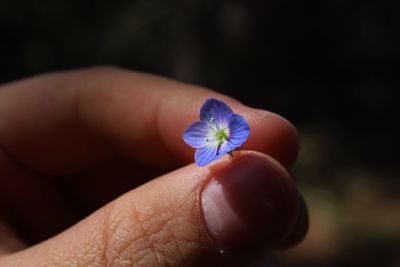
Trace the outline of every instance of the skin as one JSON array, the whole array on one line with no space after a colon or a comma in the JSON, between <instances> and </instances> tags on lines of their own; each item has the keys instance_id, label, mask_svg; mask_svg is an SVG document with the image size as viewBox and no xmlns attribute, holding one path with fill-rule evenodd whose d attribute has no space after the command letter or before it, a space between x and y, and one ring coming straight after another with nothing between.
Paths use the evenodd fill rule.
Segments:
<instances>
[{"instance_id":1,"label":"skin","mask_svg":"<svg viewBox=\"0 0 400 267\"><path fill-rule=\"evenodd\" d=\"M299 147L298 132L288 121L273 113L248 107L231 98L203 88L151 75L114 68L106 67L46 74L0 86L0 221L0 266L204 266L204 261L219 266L237 261L238 255L247 265L260 255L275 249L294 246L302 240L307 230L308 223L305 205L286 170L295 162ZM266 248L261 245L248 254L243 247L243 253L228 255L219 254L218 245L209 232L203 218L199 200L202 190L211 178L230 166L233 160L250 154L282 171L280 185L284 187L293 208L289 226ZM200 168L193 164L193 150L182 141L181 134L188 125L198 119L199 108L206 99L212 97L224 101L237 113L246 118L251 129L250 137L242 147L243 151L231 159L227 156L208 167Z\"/></svg>"}]
</instances>

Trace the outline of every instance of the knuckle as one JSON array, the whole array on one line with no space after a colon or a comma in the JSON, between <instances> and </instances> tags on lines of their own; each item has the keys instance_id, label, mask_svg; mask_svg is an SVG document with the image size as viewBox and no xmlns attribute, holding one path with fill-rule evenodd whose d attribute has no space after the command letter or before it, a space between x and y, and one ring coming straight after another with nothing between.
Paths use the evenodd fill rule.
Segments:
<instances>
[{"instance_id":1,"label":"knuckle","mask_svg":"<svg viewBox=\"0 0 400 267\"><path fill-rule=\"evenodd\" d=\"M102 236L98 238L99 242L95 245L100 252L101 250L101 256L96 259L97 266L125 266L175 266L184 264L185 260L185 253L188 249L192 250L204 246L196 227L189 223L186 215L176 216L176 213L160 209L156 204L144 207L137 205L131 201L125 201L113 206L108 213L104 213Z\"/></svg>"}]
</instances>

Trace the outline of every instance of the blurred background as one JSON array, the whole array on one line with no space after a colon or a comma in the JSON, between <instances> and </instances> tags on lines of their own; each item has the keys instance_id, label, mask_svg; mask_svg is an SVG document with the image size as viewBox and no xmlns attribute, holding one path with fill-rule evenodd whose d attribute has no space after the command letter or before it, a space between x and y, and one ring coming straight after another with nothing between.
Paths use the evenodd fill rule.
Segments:
<instances>
[{"instance_id":1,"label":"blurred background","mask_svg":"<svg viewBox=\"0 0 400 267\"><path fill-rule=\"evenodd\" d=\"M236 97L246 104L280 113L294 123L301 130L302 150L297 164L292 172L309 206L311 219L310 233L299 247L278 254L277 261L283 267L317 266L400 266L400 194L398 140L400 136L396 111L399 101L397 94L400 84L400 2L395 0L367 1L330 0L322 1L313 0L299 1L280 0L258 1L199 0L171 1L144 0L96 1L60 0L20 1L2 0L0 6L0 83L44 72L108 64L159 74L183 81L202 85Z\"/></svg>"}]
</instances>

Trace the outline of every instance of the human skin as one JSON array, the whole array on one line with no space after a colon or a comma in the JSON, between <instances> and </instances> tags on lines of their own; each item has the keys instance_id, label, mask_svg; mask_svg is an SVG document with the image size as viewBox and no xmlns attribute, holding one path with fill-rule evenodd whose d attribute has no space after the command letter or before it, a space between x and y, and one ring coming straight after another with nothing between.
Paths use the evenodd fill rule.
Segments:
<instances>
[{"instance_id":1,"label":"human skin","mask_svg":"<svg viewBox=\"0 0 400 267\"><path fill-rule=\"evenodd\" d=\"M273 113L248 107L229 97L207 89L151 75L114 68L104 67L46 74L2 85L0 89L0 218L4 224L0 228L0 266L218 266L229 265L248 266L257 258L274 250L294 246L302 240L307 231L308 223L306 207L287 170L295 161L299 147L298 132L287 120ZM198 119L199 110L204 100L212 97L223 101L248 121L251 131L250 136L233 158L226 156L216 162L201 168L192 163L194 151L183 142L181 135L187 126Z\"/></svg>"}]
</instances>

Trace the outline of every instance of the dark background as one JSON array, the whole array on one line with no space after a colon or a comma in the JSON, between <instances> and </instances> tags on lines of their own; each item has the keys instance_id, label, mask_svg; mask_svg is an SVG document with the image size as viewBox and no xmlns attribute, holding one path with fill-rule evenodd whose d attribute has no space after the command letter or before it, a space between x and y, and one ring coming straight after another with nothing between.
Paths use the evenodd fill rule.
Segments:
<instances>
[{"instance_id":1,"label":"dark background","mask_svg":"<svg viewBox=\"0 0 400 267\"><path fill-rule=\"evenodd\" d=\"M273 0L265 1L202 1L198 0L174 1L139 0L123 1L92 1L64 0L20 1L3 0L0 5L0 83L44 72L108 64L154 73L212 88L233 96L247 104L279 113L291 120L300 130L302 137L302 150L298 163L292 171L310 207L311 229L306 241L297 248L278 255L278 260L284 266L398 266L400 262L400 207L398 138L399 130L396 112L398 101L400 50L400 1L350 1L346 0L306 1Z\"/></svg>"}]
</instances>

